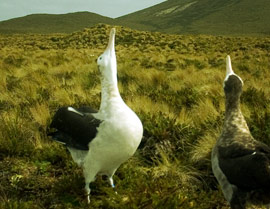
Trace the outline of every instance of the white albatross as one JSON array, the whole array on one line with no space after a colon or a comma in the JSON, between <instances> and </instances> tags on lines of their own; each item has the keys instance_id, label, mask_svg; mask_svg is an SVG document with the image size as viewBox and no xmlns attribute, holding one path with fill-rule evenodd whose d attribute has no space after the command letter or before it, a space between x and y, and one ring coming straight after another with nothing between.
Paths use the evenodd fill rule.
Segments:
<instances>
[{"instance_id":1,"label":"white albatross","mask_svg":"<svg viewBox=\"0 0 270 209\"><path fill-rule=\"evenodd\" d=\"M245 209L247 200L254 204L263 202L260 200L269 201L270 183L270 148L265 144L254 139L251 134L240 108L240 98L242 91L243 82L241 78L233 72L231 65L230 57L228 55L227 58L226 77L224 81L224 90L226 99L225 106L225 119L222 133L212 151L211 159L213 172L217 180L220 185L225 198L229 203L232 209Z\"/></svg>"},{"instance_id":2,"label":"white albatross","mask_svg":"<svg viewBox=\"0 0 270 209\"><path fill-rule=\"evenodd\" d=\"M109 43L103 54L97 60L98 68L101 74L101 102L99 112L89 107L82 107L76 109L72 107L63 107L58 110L54 116L50 127L57 130L49 134L55 140L65 144L70 152L74 161L83 168L85 180L85 189L87 193L87 199L90 203L90 182L94 181L96 175L106 175L109 179L110 184L114 189L113 176L118 167L132 156L137 149L141 141L143 133L143 127L141 122L137 115L128 107L122 99L119 92L117 82L117 66L114 43L115 41L115 29L113 28L110 33Z\"/></svg>"}]
</instances>

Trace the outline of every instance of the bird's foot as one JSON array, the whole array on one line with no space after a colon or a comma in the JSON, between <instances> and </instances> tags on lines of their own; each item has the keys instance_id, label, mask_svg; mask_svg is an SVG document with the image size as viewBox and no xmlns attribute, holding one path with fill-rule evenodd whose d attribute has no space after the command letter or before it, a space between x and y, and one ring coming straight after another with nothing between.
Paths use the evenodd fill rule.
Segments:
<instances>
[{"instance_id":1,"label":"bird's foot","mask_svg":"<svg viewBox=\"0 0 270 209\"><path fill-rule=\"evenodd\" d=\"M90 194L88 194L87 197L87 203L90 204Z\"/></svg>"},{"instance_id":2,"label":"bird's foot","mask_svg":"<svg viewBox=\"0 0 270 209\"><path fill-rule=\"evenodd\" d=\"M89 184L91 183L86 183L85 188L87 196L87 201L89 205L90 203L90 192L91 192Z\"/></svg>"}]
</instances>

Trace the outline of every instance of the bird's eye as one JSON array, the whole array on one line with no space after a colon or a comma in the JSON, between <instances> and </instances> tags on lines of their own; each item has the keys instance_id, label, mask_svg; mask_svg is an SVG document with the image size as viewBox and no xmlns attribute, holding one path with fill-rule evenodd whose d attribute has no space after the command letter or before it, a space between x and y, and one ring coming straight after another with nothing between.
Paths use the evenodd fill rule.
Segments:
<instances>
[{"instance_id":1,"label":"bird's eye","mask_svg":"<svg viewBox=\"0 0 270 209\"><path fill-rule=\"evenodd\" d=\"M102 60L102 57L100 57L99 60Z\"/></svg>"}]
</instances>

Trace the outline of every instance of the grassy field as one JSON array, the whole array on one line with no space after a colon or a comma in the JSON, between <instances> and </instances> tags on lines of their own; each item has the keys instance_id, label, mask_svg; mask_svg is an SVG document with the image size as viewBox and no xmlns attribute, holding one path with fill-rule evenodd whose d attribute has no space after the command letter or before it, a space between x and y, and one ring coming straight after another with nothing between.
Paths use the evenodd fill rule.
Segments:
<instances>
[{"instance_id":1,"label":"grassy field","mask_svg":"<svg viewBox=\"0 0 270 209\"><path fill-rule=\"evenodd\" d=\"M242 109L252 133L255 138L270 145L270 56L270 38L166 35L159 33L141 32L116 26L116 49L118 64L119 89L124 100L140 117L144 126L144 137L139 149L133 157L119 168L114 177L118 194L114 193L104 178L98 177L92 185L91 205L87 205L84 190L84 180L81 169L73 162L65 147L50 140L46 135L52 116L59 107L65 105L81 106L88 105L98 109L100 101L100 83L96 60L105 48L108 40L109 27L105 25L97 25L96 27L66 35L22 35L0 36L0 208L47 208L177 208L224 209L229 208L212 173L210 163L210 151L221 131L224 117L224 95L222 86L225 75L225 58L227 54L231 55L233 67L236 73L241 76L245 84L242 99Z\"/></svg>"}]
</instances>

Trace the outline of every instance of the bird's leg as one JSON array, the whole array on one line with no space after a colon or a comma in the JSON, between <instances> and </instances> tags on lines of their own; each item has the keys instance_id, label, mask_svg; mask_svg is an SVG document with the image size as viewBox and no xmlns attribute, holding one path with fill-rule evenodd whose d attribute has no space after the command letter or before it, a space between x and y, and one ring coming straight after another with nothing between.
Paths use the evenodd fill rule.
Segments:
<instances>
[{"instance_id":1,"label":"bird's leg","mask_svg":"<svg viewBox=\"0 0 270 209\"><path fill-rule=\"evenodd\" d=\"M85 188L87 196L87 201L89 205L90 203L90 193L91 191L90 186L90 182L85 184Z\"/></svg>"},{"instance_id":2,"label":"bird's leg","mask_svg":"<svg viewBox=\"0 0 270 209\"><path fill-rule=\"evenodd\" d=\"M109 178L109 182L112 188L114 189L115 187L112 176L110 177Z\"/></svg>"},{"instance_id":3,"label":"bird's leg","mask_svg":"<svg viewBox=\"0 0 270 209\"><path fill-rule=\"evenodd\" d=\"M243 209L247 208L245 206L246 202L247 194L236 188L235 188L231 198L230 203L231 209Z\"/></svg>"},{"instance_id":4,"label":"bird's leg","mask_svg":"<svg viewBox=\"0 0 270 209\"><path fill-rule=\"evenodd\" d=\"M114 182L112 176L109 177L109 182L111 186L114 190L117 195L117 190L116 192Z\"/></svg>"}]
</instances>

